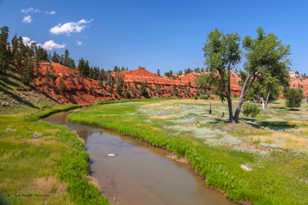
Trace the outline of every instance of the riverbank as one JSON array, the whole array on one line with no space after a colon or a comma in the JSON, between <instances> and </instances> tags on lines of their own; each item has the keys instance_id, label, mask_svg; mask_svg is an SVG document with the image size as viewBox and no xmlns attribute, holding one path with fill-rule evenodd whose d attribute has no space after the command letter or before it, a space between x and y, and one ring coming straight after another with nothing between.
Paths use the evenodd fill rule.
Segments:
<instances>
[{"instance_id":1,"label":"riverbank","mask_svg":"<svg viewBox=\"0 0 308 205\"><path fill-rule=\"evenodd\" d=\"M244 139L251 131L256 136L269 136L269 134L280 133L274 129L266 128L255 128L251 125L245 122L231 128L225 125L223 121L207 122L209 127L203 127L199 124L203 122L190 122L190 124L195 124L202 129L184 131L178 132L180 128L185 126L175 126L179 125L179 121L169 121L163 112L166 112L171 116L181 116L182 113L178 110L165 110L166 104L158 106L158 117L150 117L156 115L151 106L155 106L156 102L146 101L144 102L130 102L100 105L91 106L69 116L69 120L75 122L98 126L116 131L123 135L128 135L146 142L154 146L165 149L187 159L195 171L204 178L207 185L223 191L231 200L244 204L262 204L266 205L273 204L296 204L303 205L308 203L308 194L306 168L308 165L307 153L301 152L295 152L291 149L267 149L264 153L258 150L262 148L264 144L257 142L253 142L256 146L255 152L248 150L235 150L236 145L224 144L214 144L204 143L204 139L196 137L195 133L199 134L204 130L213 135L214 128L209 126L219 126L228 128L227 133L232 132L237 139ZM291 122L277 124L271 124L275 128L283 126L286 130L286 134L292 135L294 131L294 139L299 131L306 133L306 124L295 119ZM259 118L256 123L261 122L261 118L265 118L275 111L271 110ZM185 110L188 110L192 103L183 102ZM195 113L185 113L190 117L201 111L197 108ZM295 125L301 130L292 130L294 127L292 123L299 123ZM173 106L179 102L173 101L168 105ZM206 100L203 104L203 108L206 112ZM281 113L281 115L289 114L293 116L295 113ZM181 122L190 120L184 117ZM228 138L229 141L234 142L234 138ZM216 110L217 114L221 114L220 110ZM192 110L195 112L195 106ZM278 112L284 112L282 109Z\"/></svg>"},{"instance_id":2,"label":"riverbank","mask_svg":"<svg viewBox=\"0 0 308 205\"><path fill-rule=\"evenodd\" d=\"M89 156L85 150L84 143L76 134L70 131L65 126L52 125L39 119L60 111L65 111L79 107L75 105L58 105L48 109L42 110L32 109L20 110L16 113L0 115L0 176L1 180L0 185L0 204L19 204L23 205L34 204L55 204L60 205L75 204L85 205L108 204L107 200L103 197L101 193L88 178L89 164Z\"/></svg>"}]
</instances>

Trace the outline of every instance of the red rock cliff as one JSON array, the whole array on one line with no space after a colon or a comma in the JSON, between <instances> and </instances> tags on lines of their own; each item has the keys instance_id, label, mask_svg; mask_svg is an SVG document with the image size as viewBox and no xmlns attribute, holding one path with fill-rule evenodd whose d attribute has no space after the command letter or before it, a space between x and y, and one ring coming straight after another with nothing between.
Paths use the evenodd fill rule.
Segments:
<instances>
[{"instance_id":1,"label":"red rock cliff","mask_svg":"<svg viewBox=\"0 0 308 205\"><path fill-rule=\"evenodd\" d=\"M111 99L128 98L151 97L155 96L160 97L178 96L183 98L196 96L198 92L196 80L201 73L191 73L179 76L175 79L170 79L166 77L159 76L141 67L134 70L118 72L112 74L113 80L121 79L122 83L120 87L120 95L119 92L119 87L116 83L108 84L104 84L92 79L81 77L77 69L72 69L64 66L57 63L41 62L38 68L35 72L33 82L36 89L53 99L59 103L73 103L85 105L94 103L98 100ZM304 90L305 96L308 96L308 78L303 78L290 72L290 86L294 88L301 88ZM231 78L231 88L233 96L239 96L240 92L240 76L236 73L232 73Z\"/></svg>"}]
</instances>

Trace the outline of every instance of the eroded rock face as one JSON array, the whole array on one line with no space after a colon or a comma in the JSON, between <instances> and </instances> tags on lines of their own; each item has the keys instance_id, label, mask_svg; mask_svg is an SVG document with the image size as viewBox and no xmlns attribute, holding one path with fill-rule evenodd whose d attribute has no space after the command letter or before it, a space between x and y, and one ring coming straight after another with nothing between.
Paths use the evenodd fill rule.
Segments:
<instances>
[{"instance_id":1,"label":"eroded rock face","mask_svg":"<svg viewBox=\"0 0 308 205\"><path fill-rule=\"evenodd\" d=\"M130 71L125 71L118 74L124 81L127 86L131 89L135 91L134 93L138 93L137 88L136 90L136 85L145 83L149 88L150 96L172 96L176 91L177 96L185 98L186 97L192 97L196 96L198 92L198 88L196 83L196 79L200 76L200 73L194 73L194 72L179 76L175 79L170 79L166 77L159 76L146 70L145 68L139 67L138 69ZM239 96L240 92L240 87L239 83L240 79L239 75L235 73L232 73L231 78L231 89L233 96Z\"/></svg>"},{"instance_id":2,"label":"eroded rock face","mask_svg":"<svg viewBox=\"0 0 308 205\"><path fill-rule=\"evenodd\" d=\"M170 79L166 77L159 76L149 71L142 67L136 69L131 71L124 71L113 75L118 75L118 77L122 78L127 89L129 93L134 97L138 97L146 95L150 97L157 96L167 97L172 96L176 96L184 98L187 97L192 97L197 95L197 87L195 83L196 76L188 75L181 77L177 79Z\"/></svg>"},{"instance_id":3,"label":"eroded rock face","mask_svg":"<svg viewBox=\"0 0 308 205\"><path fill-rule=\"evenodd\" d=\"M64 66L57 63L42 62L39 67L37 71L35 71L35 76L33 82L37 90L38 90L59 103L63 104L66 103L74 103L83 105L87 104L91 104L98 100L103 99L110 99L114 97L108 89L108 87L100 85L98 81L86 78L80 77L78 71Z\"/></svg>"},{"instance_id":4,"label":"eroded rock face","mask_svg":"<svg viewBox=\"0 0 308 205\"><path fill-rule=\"evenodd\" d=\"M290 72L289 74L290 78L289 86L292 88L301 89L303 89L304 93L304 96L307 97L308 97L308 78L306 77L304 77L294 72Z\"/></svg>"},{"instance_id":5,"label":"eroded rock face","mask_svg":"<svg viewBox=\"0 0 308 205\"><path fill-rule=\"evenodd\" d=\"M72 69L57 63L41 62L34 75L33 83L37 90L61 104L68 103L74 103L84 105L94 103L99 100L129 98L152 97L164 97L177 96L183 98L190 98L196 96L199 92L195 81L201 73L191 73L172 79L155 74L142 67L140 67L134 70L118 72L112 74L112 78L115 80L119 79L122 83L119 90L119 84L113 83L112 84L102 83L99 81L83 77L81 77L77 69ZM290 75L290 86L304 89L305 96L308 96L308 78L302 78L295 75ZM240 92L240 76L234 72L231 76L231 89L233 96L239 96Z\"/></svg>"},{"instance_id":6,"label":"eroded rock face","mask_svg":"<svg viewBox=\"0 0 308 205\"><path fill-rule=\"evenodd\" d=\"M120 79L123 83L120 95L117 85L113 85L103 84L96 80L81 77L77 69L72 69L57 63L41 62L38 68L35 72L33 82L37 90L38 90L59 103L74 103L83 105L95 103L98 100L110 99L129 98L152 97L166 97L175 96L183 98L190 98L196 96L198 93L198 89L196 84L196 80L200 73L191 73L180 76L175 79L170 79L166 77L159 76L149 71L142 67L129 71L124 71L111 74L114 79ZM239 96L240 88L239 83L240 77L236 74L232 72L231 81L231 86L232 92L235 96Z\"/></svg>"}]
</instances>

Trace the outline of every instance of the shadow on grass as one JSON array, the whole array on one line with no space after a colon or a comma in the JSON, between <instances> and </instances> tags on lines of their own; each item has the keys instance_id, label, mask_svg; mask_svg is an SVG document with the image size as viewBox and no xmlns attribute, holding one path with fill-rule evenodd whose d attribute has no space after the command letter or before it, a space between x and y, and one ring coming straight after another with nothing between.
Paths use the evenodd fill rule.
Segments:
<instances>
[{"instance_id":1,"label":"shadow on grass","mask_svg":"<svg viewBox=\"0 0 308 205\"><path fill-rule=\"evenodd\" d=\"M294 128L297 126L293 124L290 124L286 121L261 121L259 122L247 121L247 123L256 128L268 128L276 131L289 129Z\"/></svg>"},{"instance_id":2,"label":"shadow on grass","mask_svg":"<svg viewBox=\"0 0 308 205\"><path fill-rule=\"evenodd\" d=\"M290 108L287 110L292 111L300 111L300 109L298 108Z\"/></svg>"},{"instance_id":3,"label":"shadow on grass","mask_svg":"<svg viewBox=\"0 0 308 205\"><path fill-rule=\"evenodd\" d=\"M215 118L213 119L212 119L207 122L206 123L206 124L213 125L226 124L230 122L226 119L219 118Z\"/></svg>"},{"instance_id":4,"label":"shadow on grass","mask_svg":"<svg viewBox=\"0 0 308 205\"><path fill-rule=\"evenodd\" d=\"M272 107L272 109L277 110L287 111L289 110L285 107L284 107L278 106L280 107Z\"/></svg>"},{"instance_id":5,"label":"shadow on grass","mask_svg":"<svg viewBox=\"0 0 308 205\"><path fill-rule=\"evenodd\" d=\"M0 193L0 205L9 205L9 203L5 196L4 195Z\"/></svg>"}]
</instances>

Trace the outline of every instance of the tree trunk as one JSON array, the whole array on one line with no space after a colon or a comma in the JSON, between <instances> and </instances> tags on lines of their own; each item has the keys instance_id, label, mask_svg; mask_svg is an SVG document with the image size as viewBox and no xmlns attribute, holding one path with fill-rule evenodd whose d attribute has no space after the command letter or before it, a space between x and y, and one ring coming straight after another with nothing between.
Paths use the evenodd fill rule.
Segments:
<instances>
[{"instance_id":1,"label":"tree trunk","mask_svg":"<svg viewBox=\"0 0 308 205\"><path fill-rule=\"evenodd\" d=\"M267 109L268 105L271 92L269 91L266 98L265 103L265 109Z\"/></svg>"},{"instance_id":2,"label":"tree trunk","mask_svg":"<svg viewBox=\"0 0 308 205\"><path fill-rule=\"evenodd\" d=\"M260 99L261 101L263 111L264 110L265 110L266 107L264 98L262 96Z\"/></svg>"},{"instance_id":3,"label":"tree trunk","mask_svg":"<svg viewBox=\"0 0 308 205\"><path fill-rule=\"evenodd\" d=\"M227 94L226 96L228 105L229 117L229 122L233 122L233 107L232 103L231 88L231 66L229 65L228 69L228 73L227 80L228 78L227 87Z\"/></svg>"},{"instance_id":4,"label":"tree trunk","mask_svg":"<svg viewBox=\"0 0 308 205\"><path fill-rule=\"evenodd\" d=\"M245 100L246 91L248 86L248 83L250 83L250 78L252 78L248 75L244 82L243 86L242 86L240 95L239 102L234 114L234 119L233 119L237 124L239 121L239 117L241 110L241 108Z\"/></svg>"},{"instance_id":5,"label":"tree trunk","mask_svg":"<svg viewBox=\"0 0 308 205\"><path fill-rule=\"evenodd\" d=\"M229 122L233 122L234 118L233 117L233 112L232 101L231 96L227 96L228 109L229 113Z\"/></svg>"}]
</instances>

